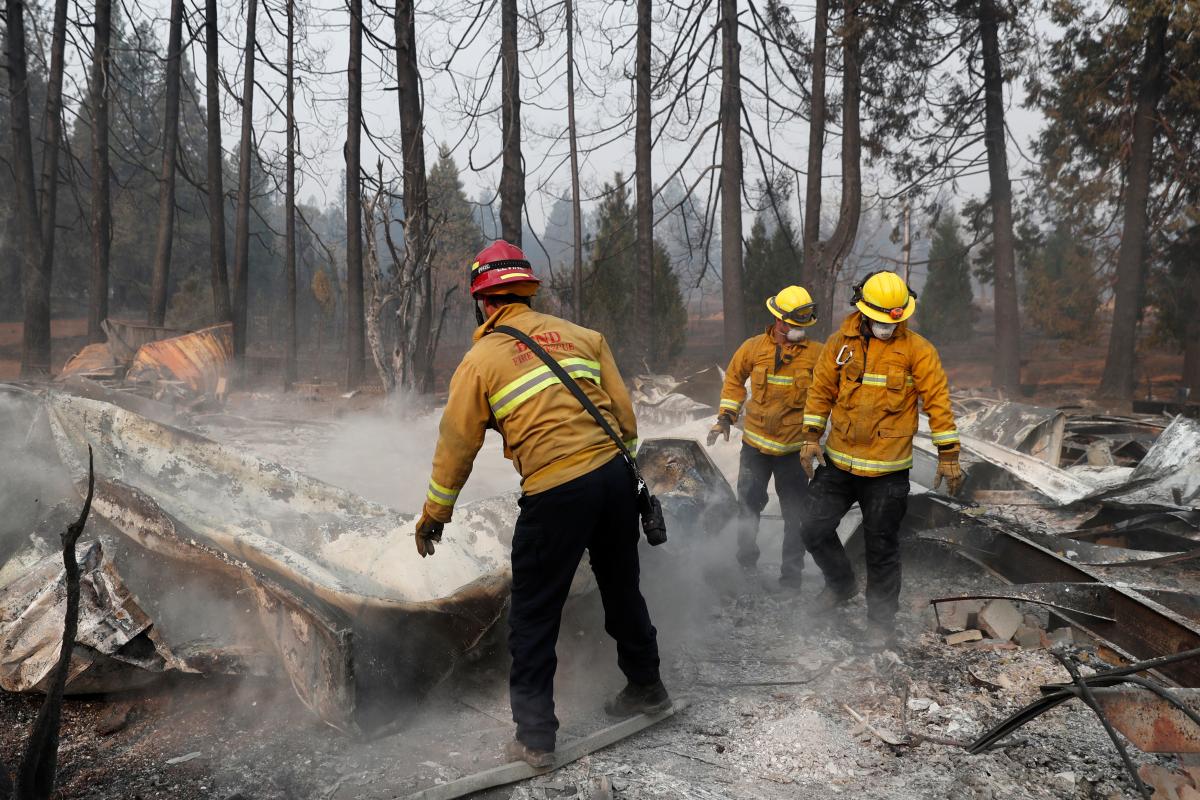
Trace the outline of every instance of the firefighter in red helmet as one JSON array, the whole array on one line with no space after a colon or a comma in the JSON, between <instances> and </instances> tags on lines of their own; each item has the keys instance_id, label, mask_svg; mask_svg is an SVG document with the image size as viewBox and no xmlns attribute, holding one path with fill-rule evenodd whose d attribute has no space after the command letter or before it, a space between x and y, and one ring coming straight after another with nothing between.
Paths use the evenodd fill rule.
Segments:
<instances>
[{"instance_id":1,"label":"firefighter in red helmet","mask_svg":"<svg viewBox=\"0 0 1200 800\"><path fill-rule=\"evenodd\" d=\"M480 323L472 345L451 379L425 503L415 534L419 554L432 556L488 428L498 431L523 482L512 552L512 599L509 619L510 699L517 734L505 749L509 758L540 768L552 765L558 722L554 713L553 686L561 612L585 549L588 553L605 608L605 630L616 640L619 665L629 683L605 708L613 717L661 711L671 704L660 678L656 633L639 587L638 516L632 476L615 443L576 398L529 348L497 327L510 327L528 336L554 357L633 452L638 438L632 403L603 335L529 307L540 283L520 248L498 240L483 250L472 263L470 289Z\"/></svg>"}]
</instances>

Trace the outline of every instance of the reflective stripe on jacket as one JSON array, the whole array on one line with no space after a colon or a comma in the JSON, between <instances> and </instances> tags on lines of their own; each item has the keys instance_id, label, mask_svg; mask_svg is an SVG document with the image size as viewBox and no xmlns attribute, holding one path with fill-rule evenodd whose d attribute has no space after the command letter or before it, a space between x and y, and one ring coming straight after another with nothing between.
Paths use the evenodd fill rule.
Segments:
<instances>
[{"instance_id":1,"label":"reflective stripe on jacket","mask_svg":"<svg viewBox=\"0 0 1200 800\"><path fill-rule=\"evenodd\" d=\"M745 420L743 441L766 455L781 455L798 452L802 444L803 421L802 417L807 393L813 377L813 368L823 347L819 341L806 340L793 344L776 345L770 326L764 334L747 339L735 353L729 365L721 395L720 410L732 416L735 421L744 412ZM748 393L746 387L747 378L751 385Z\"/></svg>"},{"instance_id":2,"label":"reflective stripe on jacket","mask_svg":"<svg viewBox=\"0 0 1200 800\"><path fill-rule=\"evenodd\" d=\"M533 310L522 304L504 305L474 332L474 343L452 376L446 408L443 413L424 510L437 521L449 521L457 498L468 477L487 428L497 429L505 442L505 453L522 477L522 490L529 495L558 486L601 466L617 454L618 448L539 356L511 337L491 330L498 325L508 325L529 335L553 356L577 382L633 452L637 447L637 432L632 403L607 344L600 333Z\"/></svg>"},{"instance_id":3,"label":"reflective stripe on jacket","mask_svg":"<svg viewBox=\"0 0 1200 800\"><path fill-rule=\"evenodd\" d=\"M854 311L828 341L815 369L804 412L805 427L830 430L825 449L830 461L856 475L871 476L907 469L912 467L912 442L918 423L918 398L929 419L935 445L956 445L959 440L951 407L947 378L934 345L901 323L888 341L862 336L862 314Z\"/></svg>"}]
</instances>

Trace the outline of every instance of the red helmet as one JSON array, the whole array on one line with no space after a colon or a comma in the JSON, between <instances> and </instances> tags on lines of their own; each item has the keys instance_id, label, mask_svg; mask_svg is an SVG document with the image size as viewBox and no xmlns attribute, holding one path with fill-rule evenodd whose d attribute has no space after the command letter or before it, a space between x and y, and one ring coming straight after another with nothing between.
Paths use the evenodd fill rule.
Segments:
<instances>
[{"instance_id":1,"label":"red helmet","mask_svg":"<svg viewBox=\"0 0 1200 800\"><path fill-rule=\"evenodd\" d=\"M474 297L491 294L513 294L523 296L533 296L537 291L540 279L535 276L531 266L519 247L502 240L497 240L482 250L476 257L471 267L470 293Z\"/></svg>"}]
</instances>

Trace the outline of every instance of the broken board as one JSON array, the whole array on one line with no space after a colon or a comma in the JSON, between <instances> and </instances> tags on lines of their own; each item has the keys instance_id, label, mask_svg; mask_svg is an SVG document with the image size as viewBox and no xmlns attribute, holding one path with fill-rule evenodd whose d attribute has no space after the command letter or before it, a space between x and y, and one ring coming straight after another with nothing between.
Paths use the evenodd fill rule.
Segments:
<instances>
[{"instance_id":1,"label":"broken board","mask_svg":"<svg viewBox=\"0 0 1200 800\"><path fill-rule=\"evenodd\" d=\"M666 710L654 715L637 715L600 730L590 735L570 742L567 746L556 751L554 763L548 768L536 769L523 762L512 762L441 784L435 785L406 796L404 800L451 800L481 791L502 786L543 775L565 766L590 754L648 728L688 707L689 700L679 700Z\"/></svg>"}]
</instances>

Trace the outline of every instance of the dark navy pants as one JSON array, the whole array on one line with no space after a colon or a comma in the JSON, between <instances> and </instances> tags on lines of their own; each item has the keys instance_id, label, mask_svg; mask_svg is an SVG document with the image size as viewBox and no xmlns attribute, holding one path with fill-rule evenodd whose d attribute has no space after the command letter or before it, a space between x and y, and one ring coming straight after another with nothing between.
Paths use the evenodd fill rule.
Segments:
<instances>
[{"instance_id":1,"label":"dark navy pants","mask_svg":"<svg viewBox=\"0 0 1200 800\"><path fill-rule=\"evenodd\" d=\"M659 681L659 656L655 631L639 586L639 525L633 481L627 465L619 455L602 467L553 489L522 497L513 540L512 561L513 584L509 626L509 649L511 654L510 699L518 739L531 748L553 751L558 722L554 712L553 683L557 665L556 646L563 609L573 577L586 549L601 595L607 632L616 642L619 667L631 683L646 685Z\"/></svg>"},{"instance_id":2,"label":"dark navy pants","mask_svg":"<svg viewBox=\"0 0 1200 800\"><path fill-rule=\"evenodd\" d=\"M759 517L768 500L767 487L772 477L784 520L784 535L782 549L781 583L798 585L801 581L805 555L805 546L802 535L803 504L808 488L808 483L798 454L768 455L743 442L740 458L738 481L738 498L742 508L742 517L738 523L738 560L744 567L756 566L760 552L757 543Z\"/></svg>"},{"instance_id":3,"label":"dark navy pants","mask_svg":"<svg viewBox=\"0 0 1200 800\"><path fill-rule=\"evenodd\" d=\"M837 525L855 501L862 510L867 578L866 596L869 620L885 624L890 623L896 614L901 583L899 530L907 509L909 490L909 470L904 470L873 477L857 476L830 463L818 469L810 485L805 507L803 531L808 551L822 571L827 585L839 592L849 591L855 580L853 567L837 534Z\"/></svg>"}]
</instances>

